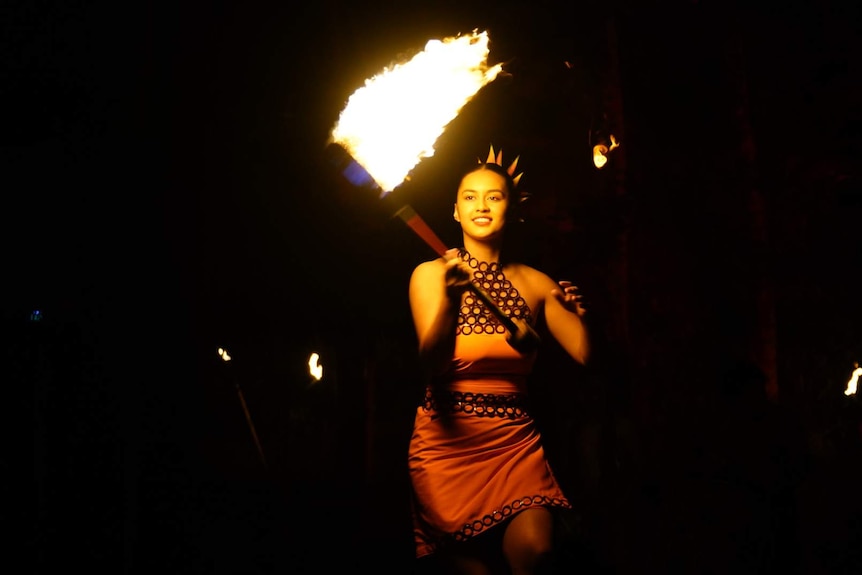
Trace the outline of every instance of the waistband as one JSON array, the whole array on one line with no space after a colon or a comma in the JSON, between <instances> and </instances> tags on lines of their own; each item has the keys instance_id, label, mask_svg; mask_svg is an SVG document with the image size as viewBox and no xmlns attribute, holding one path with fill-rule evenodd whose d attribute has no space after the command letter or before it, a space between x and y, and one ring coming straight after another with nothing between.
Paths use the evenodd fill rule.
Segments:
<instances>
[{"instance_id":1,"label":"waistband","mask_svg":"<svg viewBox=\"0 0 862 575\"><path fill-rule=\"evenodd\" d=\"M426 388L422 406L427 411L450 412L460 412L481 417L497 417L513 419L528 416L527 394L522 392L503 394L486 393L434 388L430 386Z\"/></svg>"}]
</instances>

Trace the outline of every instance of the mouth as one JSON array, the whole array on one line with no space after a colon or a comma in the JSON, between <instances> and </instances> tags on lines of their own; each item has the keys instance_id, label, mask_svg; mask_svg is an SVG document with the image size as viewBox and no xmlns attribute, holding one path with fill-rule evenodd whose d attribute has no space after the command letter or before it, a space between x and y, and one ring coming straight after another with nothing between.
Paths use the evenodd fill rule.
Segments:
<instances>
[{"instance_id":1,"label":"mouth","mask_svg":"<svg viewBox=\"0 0 862 575\"><path fill-rule=\"evenodd\" d=\"M485 217L477 217L472 220L475 224L480 225L487 225L491 223L491 218Z\"/></svg>"}]
</instances>

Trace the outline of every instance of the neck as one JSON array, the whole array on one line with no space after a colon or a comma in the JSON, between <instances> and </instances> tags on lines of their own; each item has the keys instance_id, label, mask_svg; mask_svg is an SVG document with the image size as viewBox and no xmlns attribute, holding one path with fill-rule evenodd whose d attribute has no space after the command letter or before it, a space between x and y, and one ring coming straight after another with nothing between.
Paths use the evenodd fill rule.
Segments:
<instances>
[{"instance_id":1,"label":"neck","mask_svg":"<svg viewBox=\"0 0 862 575\"><path fill-rule=\"evenodd\" d=\"M481 261L490 262L500 262L501 246L497 243L477 242L466 235L463 239L465 249L469 252L471 256Z\"/></svg>"}]
</instances>

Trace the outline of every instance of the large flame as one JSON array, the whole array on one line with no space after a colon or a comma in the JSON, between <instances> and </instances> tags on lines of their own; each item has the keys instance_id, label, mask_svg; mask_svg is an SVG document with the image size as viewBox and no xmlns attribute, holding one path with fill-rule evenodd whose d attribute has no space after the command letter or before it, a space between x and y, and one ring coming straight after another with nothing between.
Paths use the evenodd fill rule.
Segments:
<instances>
[{"instance_id":1,"label":"large flame","mask_svg":"<svg viewBox=\"0 0 862 575\"><path fill-rule=\"evenodd\" d=\"M364 85L351 95L332 132L332 141L340 145L366 170L386 194L404 181L412 169L424 158L434 155L434 144L445 128L480 89L495 79L502 69L502 64L488 66L489 38L487 32L474 32L470 35L428 41L424 50L405 63L395 65L367 80Z\"/></svg>"}]
</instances>

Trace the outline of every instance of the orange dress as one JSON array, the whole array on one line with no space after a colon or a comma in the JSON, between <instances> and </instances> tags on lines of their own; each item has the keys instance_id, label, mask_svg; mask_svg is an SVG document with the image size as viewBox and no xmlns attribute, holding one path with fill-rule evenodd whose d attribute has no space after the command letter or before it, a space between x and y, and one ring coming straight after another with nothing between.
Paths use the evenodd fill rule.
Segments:
<instances>
[{"instance_id":1,"label":"orange dress","mask_svg":"<svg viewBox=\"0 0 862 575\"><path fill-rule=\"evenodd\" d=\"M523 356L507 343L505 328L469 293L461 309L454 356L446 374L427 386L423 403L417 408L408 454L408 467L412 486L414 534L417 558L433 553L449 542L466 540L490 529L523 510L537 506L571 508L554 475L543 450L540 433L528 410L527 397L527 379L536 358L535 352ZM485 277L494 276L500 281L483 282L504 313L529 318L529 310L503 274L500 264L477 264Z\"/></svg>"}]
</instances>

